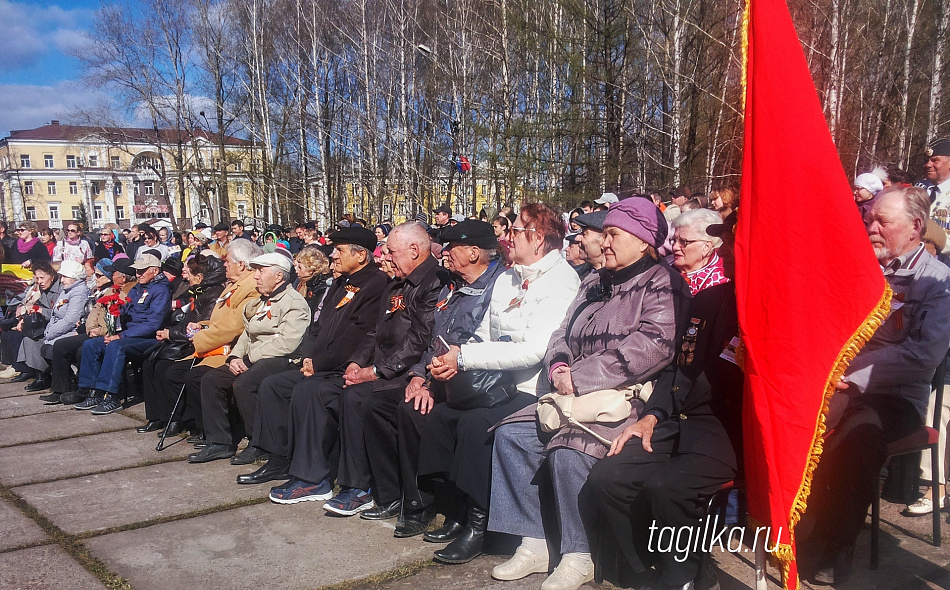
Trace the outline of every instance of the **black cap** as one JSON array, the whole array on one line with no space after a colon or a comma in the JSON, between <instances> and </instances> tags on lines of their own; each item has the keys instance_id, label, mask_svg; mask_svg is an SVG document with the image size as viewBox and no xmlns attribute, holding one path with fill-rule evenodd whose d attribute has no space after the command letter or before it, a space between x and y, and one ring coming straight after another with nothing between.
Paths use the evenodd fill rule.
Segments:
<instances>
[{"instance_id":1,"label":"black cap","mask_svg":"<svg viewBox=\"0 0 950 590\"><path fill-rule=\"evenodd\" d=\"M222 222L217 223L213 228L214 231L228 231L230 230L230 226L226 223Z\"/></svg>"},{"instance_id":2,"label":"black cap","mask_svg":"<svg viewBox=\"0 0 950 590\"><path fill-rule=\"evenodd\" d=\"M446 204L442 204L433 211L435 213L445 213L449 215L450 217L452 214L452 209Z\"/></svg>"},{"instance_id":3,"label":"black cap","mask_svg":"<svg viewBox=\"0 0 950 590\"><path fill-rule=\"evenodd\" d=\"M579 215L573 219L573 222L583 228L589 228L601 232L603 232L605 220L609 211L603 210L605 211L595 211L590 213Z\"/></svg>"},{"instance_id":4,"label":"black cap","mask_svg":"<svg viewBox=\"0 0 950 590\"><path fill-rule=\"evenodd\" d=\"M485 222L478 220L467 219L454 225L442 229L439 240L444 243L459 243L471 245L486 249L493 249L497 247L497 238L491 225Z\"/></svg>"},{"instance_id":5,"label":"black cap","mask_svg":"<svg viewBox=\"0 0 950 590\"><path fill-rule=\"evenodd\" d=\"M208 228L209 226L203 222L198 222L198 223L194 225L194 230L202 230L200 229Z\"/></svg>"},{"instance_id":6,"label":"black cap","mask_svg":"<svg viewBox=\"0 0 950 590\"><path fill-rule=\"evenodd\" d=\"M178 258L173 256L168 258L162 263L161 267L161 271L165 272L169 272L176 276L181 276L183 267L183 262Z\"/></svg>"},{"instance_id":7,"label":"black cap","mask_svg":"<svg viewBox=\"0 0 950 590\"><path fill-rule=\"evenodd\" d=\"M936 156L950 156L950 139L941 138L932 141L928 146L926 153L927 157Z\"/></svg>"},{"instance_id":8,"label":"black cap","mask_svg":"<svg viewBox=\"0 0 950 590\"><path fill-rule=\"evenodd\" d=\"M120 272L127 275L136 275L135 271L132 267L133 261L128 258L122 258L113 261L111 265L114 271Z\"/></svg>"},{"instance_id":9,"label":"black cap","mask_svg":"<svg viewBox=\"0 0 950 590\"><path fill-rule=\"evenodd\" d=\"M146 223L142 223L137 225L137 227L138 231L143 232L149 232L154 231L152 227L148 224Z\"/></svg>"},{"instance_id":10,"label":"black cap","mask_svg":"<svg viewBox=\"0 0 950 590\"><path fill-rule=\"evenodd\" d=\"M309 221L304 224L304 228L308 230L313 230L317 229L317 224L313 221Z\"/></svg>"},{"instance_id":11,"label":"black cap","mask_svg":"<svg viewBox=\"0 0 950 590\"><path fill-rule=\"evenodd\" d=\"M714 237L720 237L729 231L733 231L738 219L737 211L733 211L730 215L725 218L722 223L708 225L705 231L708 235Z\"/></svg>"},{"instance_id":12,"label":"black cap","mask_svg":"<svg viewBox=\"0 0 950 590\"><path fill-rule=\"evenodd\" d=\"M328 236L334 245L343 244L354 244L365 248L371 252L376 248L377 240L375 233L367 228L354 226L355 227L348 227L332 233Z\"/></svg>"},{"instance_id":13,"label":"black cap","mask_svg":"<svg viewBox=\"0 0 950 590\"><path fill-rule=\"evenodd\" d=\"M565 236L565 241L569 244L575 244L580 243L580 234L576 233L570 233Z\"/></svg>"}]
</instances>

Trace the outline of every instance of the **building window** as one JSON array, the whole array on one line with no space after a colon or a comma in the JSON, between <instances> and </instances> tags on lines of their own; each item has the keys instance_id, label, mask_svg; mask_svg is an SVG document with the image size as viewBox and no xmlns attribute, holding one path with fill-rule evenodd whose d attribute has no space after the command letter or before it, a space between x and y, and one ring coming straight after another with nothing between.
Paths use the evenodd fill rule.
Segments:
<instances>
[{"instance_id":1,"label":"building window","mask_svg":"<svg viewBox=\"0 0 950 590\"><path fill-rule=\"evenodd\" d=\"M53 155L49 154L45 154L44 157L44 163L46 168L54 168L54 160Z\"/></svg>"},{"instance_id":2,"label":"building window","mask_svg":"<svg viewBox=\"0 0 950 590\"><path fill-rule=\"evenodd\" d=\"M246 213L247 203L246 201L237 201L236 204L237 217L242 219L246 217Z\"/></svg>"},{"instance_id":3,"label":"building window","mask_svg":"<svg viewBox=\"0 0 950 590\"><path fill-rule=\"evenodd\" d=\"M91 194L94 195L99 195L101 191L99 181L91 181L90 185L91 187Z\"/></svg>"},{"instance_id":4,"label":"building window","mask_svg":"<svg viewBox=\"0 0 950 590\"><path fill-rule=\"evenodd\" d=\"M150 181L146 182L144 182L144 194L147 195L154 195L154 183Z\"/></svg>"},{"instance_id":5,"label":"building window","mask_svg":"<svg viewBox=\"0 0 950 590\"><path fill-rule=\"evenodd\" d=\"M21 164L21 168L31 168L31 164L30 157L29 155L22 155L20 156Z\"/></svg>"},{"instance_id":6,"label":"building window","mask_svg":"<svg viewBox=\"0 0 950 590\"><path fill-rule=\"evenodd\" d=\"M125 219L124 210L124 206L117 206L116 209L116 219L118 220Z\"/></svg>"},{"instance_id":7,"label":"building window","mask_svg":"<svg viewBox=\"0 0 950 590\"><path fill-rule=\"evenodd\" d=\"M60 218L58 204L49 204L49 220L59 220Z\"/></svg>"},{"instance_id":8,"label":"building window","mask_svg":"<svg viewBox=\"0 0 950 590\"><path fill-rule=\"evenodd\" d=\"M34 221L37 219L37 215L35 206L27 206L25 214L27 220Z\"/></svg>"},{"instance_id":9,"label":"building window","mask_svg":"<svg viewBox=\"0 0 950 590\"><path fill-rule=\"evenodd\" d=\"M47 193L50 195L55 195L57 194L56 187L56 183L53 181L48 181L47 184Z\"/></svg>"},{"instance_id":10,"label":"building window","mask_svg":"<svg viewBox=\"0 0 950 590\"><path fill-rule=\"evenodd\" d=\"M235 162L235 167L236 171L241 172L242 170L242 162L239 160Z\"/></svg>"},{"instance_id":11,"label":"building window","mask_svg":"<svg viewBox=\"0 0 950 590\"><path fill-rule=\"evenodd\" d=\"M255 207L256 215L256 217L261 218L263 218L264 214L264 207L263 203L257 203Z\"/></svg>"},{"instance_id":12,"label":"building window","mask_svg":"<svg viewBox=\"0 0 950 590\"><path fill-rule=\"evenodd\" d=\"M236 187L236 191L238 195L244 195L245 193L245 187L244 183L237 183Z\"/></svg>"},{"instance_id":13,"label":"building window","mask_svg":"<svg viewBox=\"0 0 950 590\"><path fill-rule=\"evenodd\" d=\"M81 216L81 207L79 206L73 206L71 207L71 211L72 219L75 220L79 220Z\"/></svg>"},{"instance_id":14,"label":"building window","mask_svg":"<svg viewBox=\"0 0 950 590\"><path fill-rule=\"evenodd\" d=\"M88 158L89 167L95 168L99 166L98 154L90 154Z\"/></svg>"},{"instance_id":15,"label":"building window","mask_svg":"<svg viewBox=\"0 0 950 590\"><path fill-rule=\"evenodd\" d=\"M116 182L114 185L114 195L117 196L121 196L122 194L123 186L121 182Z\"/></svg>"},{"instance_id":16,"label":"building window","mask_svg":"<svg viewBox=\"0 0 950 590\"><path fill-rule=\"evenodd\" d=\"M114 169L119 169L121 165L120 158L120 156L114 155L110 157L111 167Z\"/></svg>"},{"instance_id":17,"label":"building window","mask_svg":"<svg viewBox=\"0 0 950 590\"><path fill-rule=\"evenodd\" d=\"M24 181L23 191L25 195L33 195L34 193L34 189L33 182L31 181Z\"/></svg>"},{"instance_id":18,"label":"building window","mask_svg":"<svg viewBox=\"0 0 950 590\"><path fill-rule=\"evenodd\" d=\"M66 168L73 169L77 168L77 161L75 155L66 155Z\"/></svg>"},{"instance_id":19,"label":"building window","mask_svg":"<svg viewBox=\"0 0 950 590\"><path fill-rule=\"evenodd\" d=\"M103 218L103 209L101 205L95 205L94 208L94 220L102 220Z\"/></svg>"},{"instance_id":20,"label":"building window","mask_svg":"<svg viewBox=\"0 0 950 590\"><path fill-rule=\"evenodd\" d=\"M197 165L199 169L204 169L205 167L204 159L202 156L198 156L197 161Z\"/></svg>"},{"instance_id":21,"label":"building window","mask_svg":"<svg viewBox=\"0 0 950 590\"><path fill-rule=\"evenodd\" d=\"M78 183L75 181L70 181L69 184L69 194L74 195L78 195L79 191L78 190Z\"/></svg>"},{"instance_id":22,"label":"building window","mask_svg":"<svg viewBox=\"0 0 950 590\"><path fill-rule=\"evenodd\" d=\"M166 196L166 186L163 184L159 186L160 191L160 195L164 196L165 194Z\"/></svg>"}]
</instances>

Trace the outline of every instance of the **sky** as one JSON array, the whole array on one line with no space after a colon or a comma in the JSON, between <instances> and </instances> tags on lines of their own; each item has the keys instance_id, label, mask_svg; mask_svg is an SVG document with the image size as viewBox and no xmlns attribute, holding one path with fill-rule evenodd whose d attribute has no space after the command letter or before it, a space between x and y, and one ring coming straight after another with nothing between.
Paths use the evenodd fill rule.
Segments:
<instances>
[{"instance_id":1,"label":"sky","mask_svg":"<svg viewBox=\"0 0 950 590\"><path fill-rule=\"evenodd\" d=\"M79 61L69 54L70 50L81 49L86 34L91 28L94 15L101 5L101 0L0 0L0 20L3 24L3 33L0 37L0 137L7 137L11 130L36 128L56 118L65 124L70 123L70 114L81 108L88 108L107 100L107 96L83 83Z\"/></svg>"}]
</instances>

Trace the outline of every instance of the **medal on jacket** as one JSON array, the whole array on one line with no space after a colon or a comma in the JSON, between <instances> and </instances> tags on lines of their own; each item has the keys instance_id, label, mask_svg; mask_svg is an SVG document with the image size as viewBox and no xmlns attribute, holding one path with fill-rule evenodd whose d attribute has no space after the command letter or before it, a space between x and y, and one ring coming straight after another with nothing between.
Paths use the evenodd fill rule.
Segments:
<instances>
[{"instance_id":1,"label":"medal on jacket","mask_svg":"<svg viewBox=\"0 0 950 590\"><path fill-rule=\"evenodd\" d=\"M339 301L335 307L337 309L341 308L351 302L355 296L361 289L352 285L346 285L345 288L346 292L342 299Z\"/></svg>"},{"instance_id":2,"label":"medal on jacket","mask_svg":"<svg viewBox=\"0 0 950 590\"><path fill-rule=\"evenodd\" d=\"M386 312L386 314L391 314L401 310L405 310L406 306L404 300L404 294L399 294L391 297L391 304L390 308Z\"/></svg>"},{"instance_id":3,"label":"medal on jacket","mask_svg":"<svg viewBox=\"0 0 950 590\"><path fill-rule=\"evenodd\" d=\"M230 306L230 299L236 290L237 289L231 289L225 293L216 300L216 305L222 303L222 302L229 306Z\"/></svg>"},{"instance_id":4,"label":"medal on jacket","mask_svg":"<svg viewBox=\"0 0 950 590\"><path fill-rule=\"evenodd\" d=\"M678 364L683 366L691 364L694 359L694 353L696 348L696 344L701 326L704 322L699 318L691 318L690 325L687 329L682 341L681 352L678 358Z\"/></svg>"},{"instance_id":5,"label":"medal on jacket","mask_svg":"<svg viewBox=\"0 0 950 590\"><path fill-rule=\"evenodd\" d=\"M528 287L528 280L525 280L522 284L516 296L510 301L509 305L509 309L515 307L519 307L525 298Z\"/></svg>"},{"instance_id":6,"label":"medal on jacket","mask_svg":"<svg viewBox=\"0 0 950 590\"><path fill-rule=\"evenodd\" d=\"M436 309L440 311L444 311L448 305L454 293L455 285L450 283L449 287L449 291L445 298L440 301L436 304Z\"/></svg>"},{"instance_id":7,"label":"medal on jacket","mask_svg":"<svg viewBox=\"0 0 950 590\"><path fill-rule=\"evenodd\" d=\"M146 303L145 302L148 294L147 290L144 290L140 298L137 303L140 304Z\"/></svg>"}]
</instances>

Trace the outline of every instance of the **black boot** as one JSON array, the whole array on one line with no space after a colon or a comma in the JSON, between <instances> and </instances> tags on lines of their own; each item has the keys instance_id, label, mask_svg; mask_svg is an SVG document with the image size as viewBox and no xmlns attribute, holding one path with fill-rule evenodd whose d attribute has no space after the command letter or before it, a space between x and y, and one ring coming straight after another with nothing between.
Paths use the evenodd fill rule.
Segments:
<instances>
[{"instance_id":1,"label":"black boot","mask_svg":"<svg viewBox=\"0 0 950 590\"><path fill-rule=\"evenodd\" d=\"M446 517L442 526L432 531L427 532L423 535L425 541L436 543L449 543L455 540L461 534L464 529L463 525L450 518Z\"/></svg>"},{"instance_id":2,"label":"black boot","mask_svg":"<svg viewBox=\"0 0 950 590\"><path fill-rule=\"evenodd\" d=\"M37 391L43 391L49 389L51 384L51 375L44 372L37 375L36 379L25 387L26 391L34 392Z\"/></svg>"},{"instance_id":3,"label":"black boot","mask_svg":"<svg viewBox=\"0 0 950 590\"><path fill-rule=\"evenodd\" d=\"M485 532L487 527L488 515L487 510L479 506L470 500L471 504L468 512L467 523L455 540L443 549L434 552L435 559L440 562L454 564L467 563L482 553Z\"/></svg>"}]
</instances>

